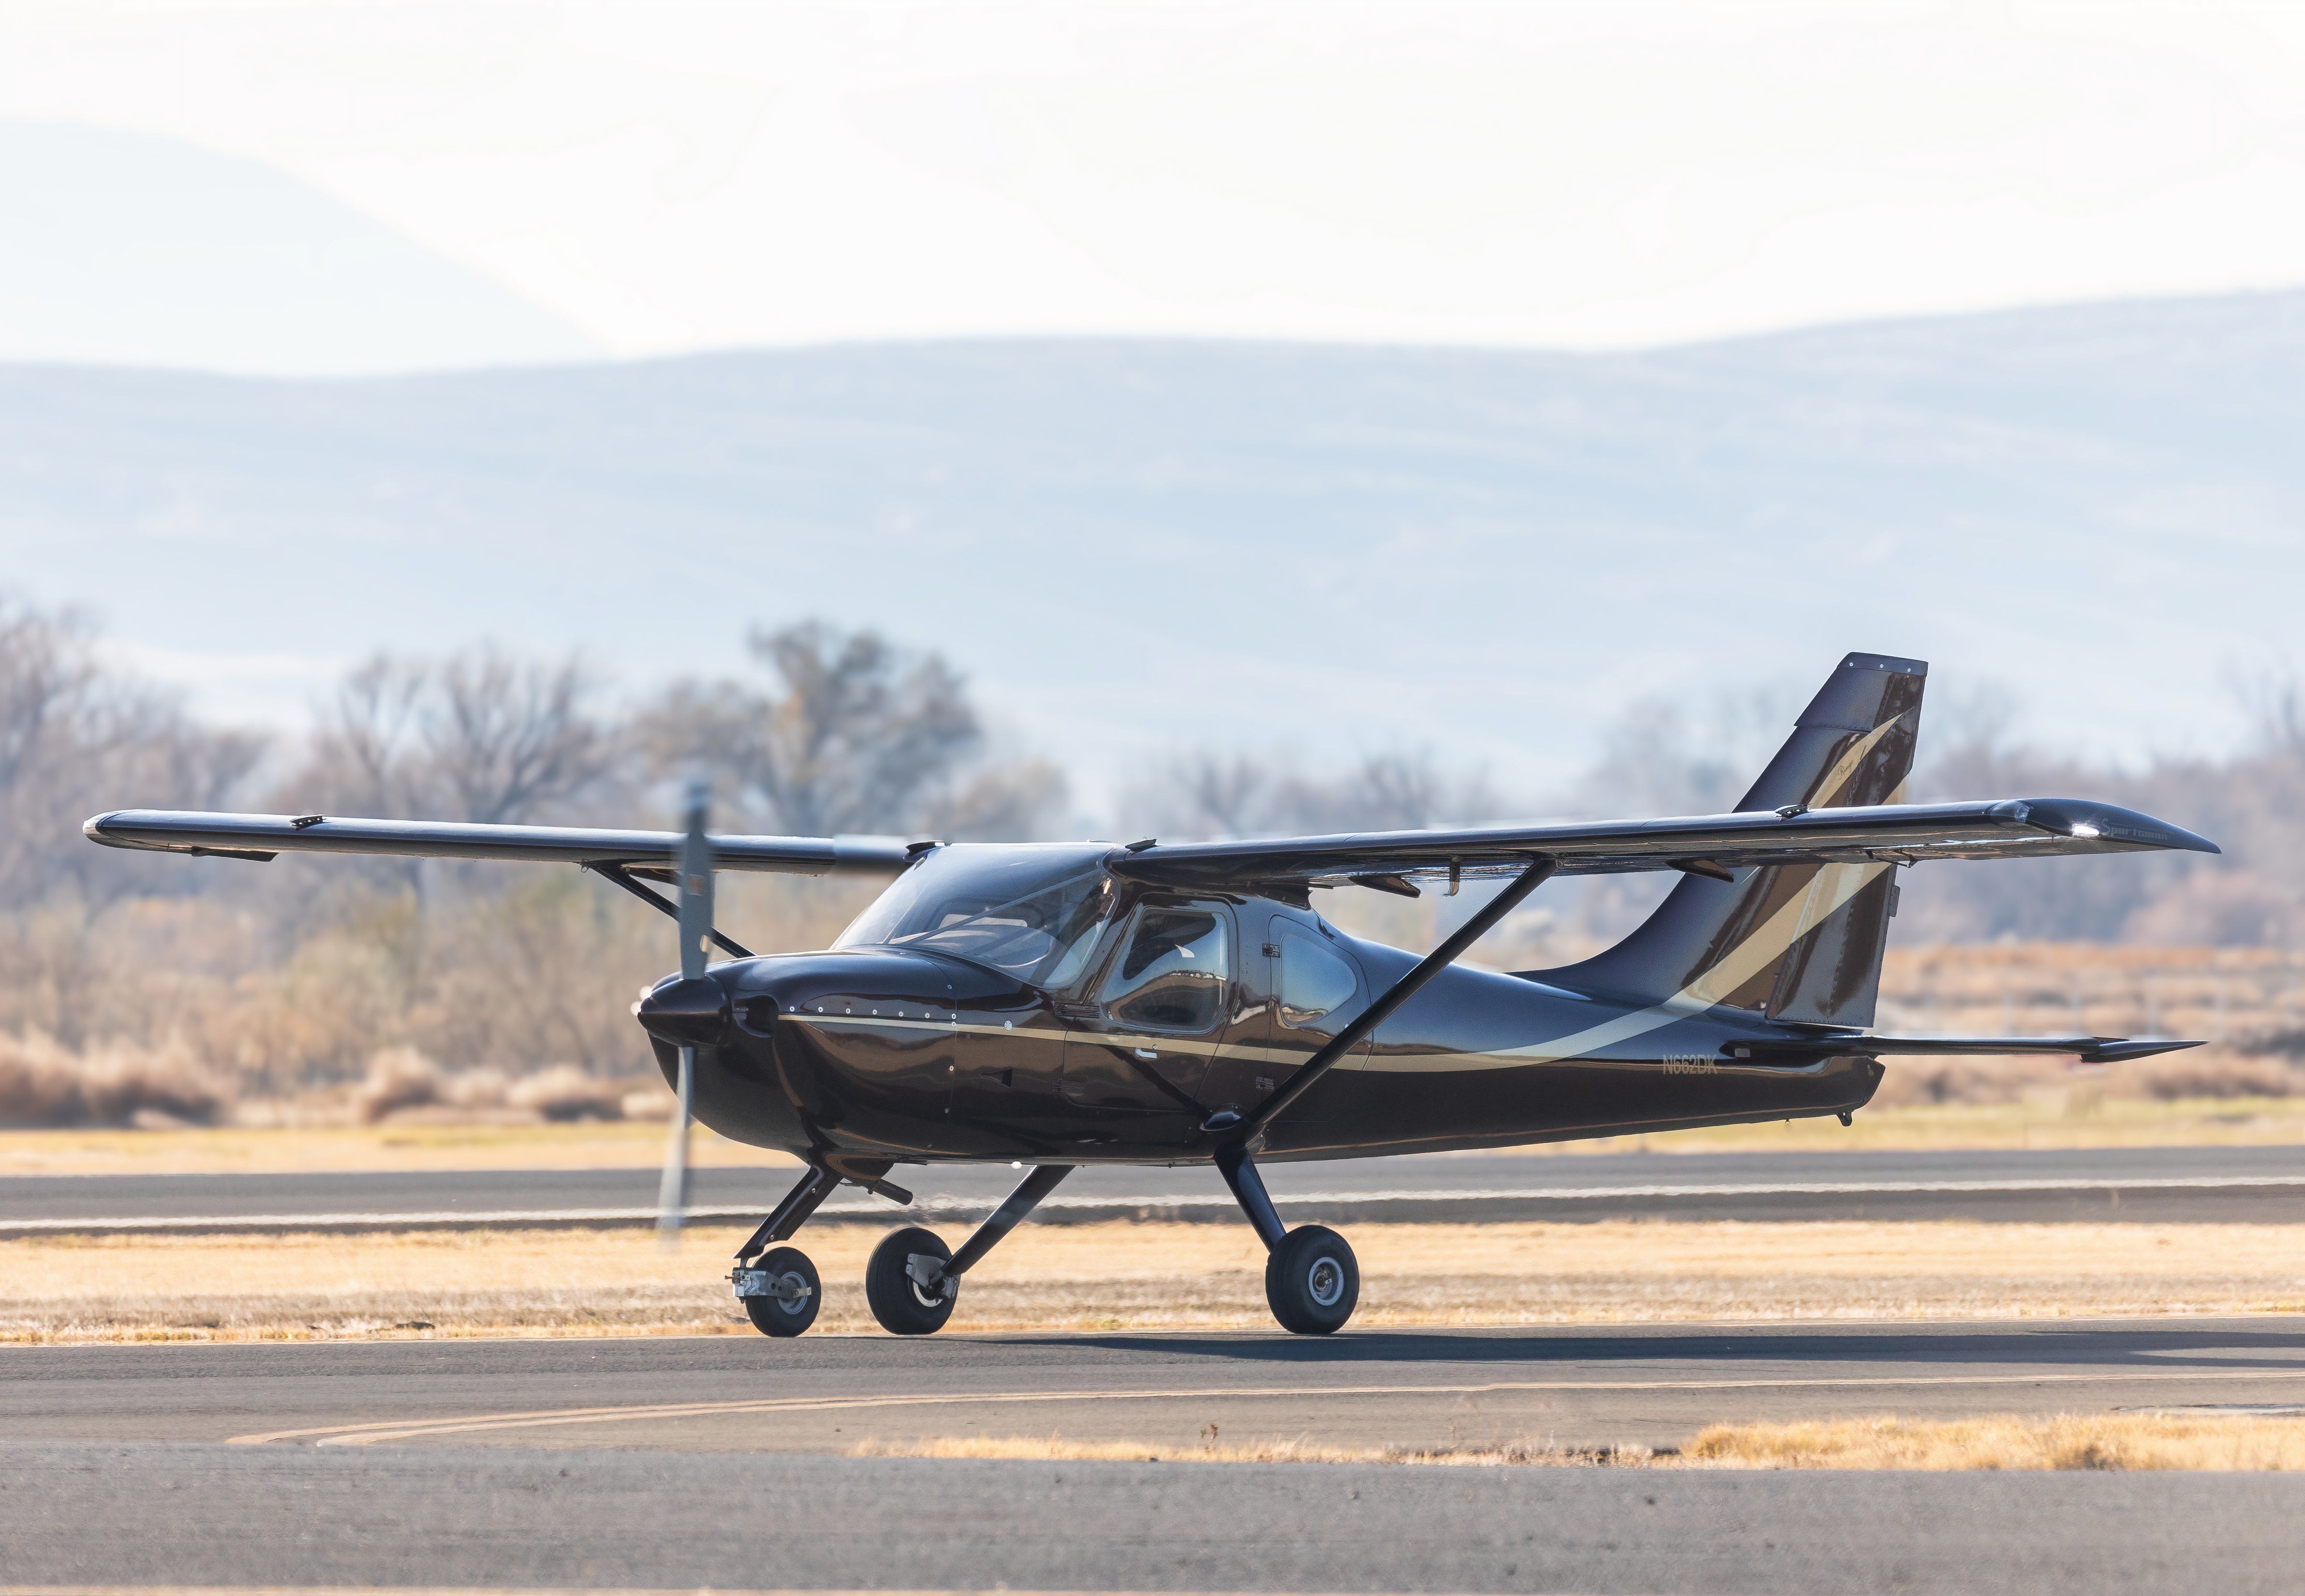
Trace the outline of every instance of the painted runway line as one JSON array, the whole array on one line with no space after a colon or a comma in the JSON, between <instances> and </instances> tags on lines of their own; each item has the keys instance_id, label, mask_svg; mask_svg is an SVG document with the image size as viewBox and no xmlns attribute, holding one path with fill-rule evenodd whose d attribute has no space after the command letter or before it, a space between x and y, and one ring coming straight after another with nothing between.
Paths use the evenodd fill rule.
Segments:
<instances>
[{"instance_id":1,"label":"painted runway line","mask_svg":"<svg viewBox=\"0 0 2305 1596\"><path fill-rule=\"evenodd\" d=\"M1239 1387L890 1395L777 1398L559 1409L418 1420L383 1421L229 1437L228 1444L251 1446L301 1439L326 1446L360 1446L461 1433L672 1418L862 1410L906 1406L979 1406L1095 1401L1473 1396L1511 1393L1679 1392L1806 1389L1871 1389L2146 1383L2305 1379L2305 1370L2175 1370L2134 1371L1627 1380L1501 1381L1459 1385L1399 1385Z\"/></svg>"}]
</instances>

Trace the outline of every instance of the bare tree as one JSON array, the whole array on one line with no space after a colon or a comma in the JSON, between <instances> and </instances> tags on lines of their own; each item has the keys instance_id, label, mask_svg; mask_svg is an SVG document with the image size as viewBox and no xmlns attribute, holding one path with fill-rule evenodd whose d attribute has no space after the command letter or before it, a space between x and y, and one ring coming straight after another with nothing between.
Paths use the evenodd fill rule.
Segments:
<instances>
[{"instance_id":1,"label":"bare tree","mask_svg":"<svg viewBox=\"0 0 2305 1596\"><path fill-rule=\"evenodd\" d=\"M677 683L644 717L645 734L662 771L700 768L716 774L767 827L794 835L905 830L982 743L982 732L961 680L938 655L899 651L872 632L843 632L817 621L751 635L749 650L770 679L764 687L734 680Z\"/></svg>"},{"instance_id":2,"label":"bare tree","mask_svg":"<svg viewBox=\"0 0 2305 1596\"><path fill-rule=\"evenodd\" d=\"M0 599L0 1023L38 1026L72 1047L108 1023L106 911L129 895L177 898L200 891L208 877L178 861L87 845L80 824L92 812L122 806L215 807L243 780L262 752L259 738L196 726L174 697L104 667L83 620Z\"/></svg>"},{"instance_id":3,"label":"bare tree","mask_svg":"<svg viewBox=\"0 0 2305 1596\"><path fill-rule=\"evenodd\" d=\"M261 738L203 727L191 720L175 697L103 667L86 622L71 612L50 613L0 599L0 910L25 909L60 886L73 884L89 912L130 890L179 893L193 889L193 879L153 870L150 859L87 846L78 831L81 820L102 809L139 806L213 807L246 777L263 752Z\"/></svg>"},{"instance_id":4,"label":"bare tree","mask_svg":"<svg viewBox=\"0 0 2305 1596\"><path fill-rule=\"evenodd\" d=\"M1062 770L1043 760L1027 760L982 769L954 789L931 801L919 815L921 828L941 840L980 842L1029 841L1044 837L1068 798L1069 787Z\"/></svg>"},{"instance_id":5,"label":"bare tree","mask_svg":"<svg viewBox=\"0 0 2305 1596\"><path fill-rule=\"evenodd\" d=\"M2228 688L2250 717L2258 746L2268 754L2305 761L2305 681L2292 665L2253 674L2229 673Z\"/></svg>"},{"instance_id":6,"label":"bare tree","mask_svg":"<svg viewBox=\"0 0 2305 1596\"><path fill-rule=\"evenodd\" d=\"M1274 818L1280 829L1297 832L1416 830L1448 825L1466 825L1498 819L1503 806L1483 775L1452 775L1440 768L1430 749L1382 752L1367 756L1340 779L1323 781L1292 778L1277 785Z\"/></svg>"},{"instance_id":7,"label":"bare tree","mask_svg":"<svg viewBox=\"0 0 2305 1596\"><path fill-rule=\"evenodd\" d=\"M1393 829L1422 829L1442 824L1467 824L1496 818L1502 806L1484 777L1451 775L1440 768L1429 749L1371 754L1341 777L1289 772L1250 753L1202 750L1173 759L1128 794L1126 803L1132 825L1176 838Z\"/></svg>"},{"instance_id":8,"label":"bare tree","mask_svg":"<svg viewBox=\"0 0 2305 1596\"><path fill-rule=\"evenodd\" d=\"M574 658L557 665L513 662L490 649L451 658L437 672L437 717L430 723L431 756L438 781L464 817L485 823L516 823L581 798L608 779L617 761L612 738L588 708L594 686L589 675Z\"/></svg>"},{"instance_id":9,"label":"bare tree","mask_svg":"<svg viewBox=\"0 0 2305 1596\"><path fill-rule=\"evenodd\" d=\"M515 660L489 647L433 663L377 656L347 675L316 740L312 759L295 784L299 803L385 816L431 816L502 824L532 821L567 808L607 785L619 763L618 739L591 707L596 685L577 658L551 663Z\"/></svg>"},{"instance_id":10,"label":"bare tree","mask_svg":"<svg viewBox=\"0 0 2305 1596\"><path fill-rule=\"evenodd\" d=\"M1173 836L1239 838L1262 829L1267 814L1266 797L1275 784L1275 775L1264 762L1249 755L1203 749L1172 758L1132 794L1129 804L1136 821L1154 831Z\"/></svg>"}]
</instances>

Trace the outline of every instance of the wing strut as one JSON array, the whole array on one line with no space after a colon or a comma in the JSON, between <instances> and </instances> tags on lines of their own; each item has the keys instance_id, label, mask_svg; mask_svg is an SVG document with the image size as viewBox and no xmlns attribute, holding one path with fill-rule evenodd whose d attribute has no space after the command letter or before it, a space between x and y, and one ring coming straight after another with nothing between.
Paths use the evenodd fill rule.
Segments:
<instances>
[{"instance_id":1,"label":"wing strut","mask_svg":"<svg viewBox=\"0 0 2305 1596\"><path fill-rule=\"evenodd\" d=\"M1532 860L1501 891L1348 1024L1246 1118L1234 1125L1217 1125L1215 1116L1203 1128L1232 1132L1228 1140L1253 1152L1259 1150L1265 1128L1427 982L1462 955L1555 870L1558 861L1542 854Z\"/></svg>"},{"instance_id":2,"label":"wing strut","mask_svg":"<svg viewBox=\"0 0 2305 1596\"><path fill-rule=\"evenodd\" d=\"M586 862L579 867L600 875L677 921L681 912L676 904L632 877L624 865L608 862ZM735 958L746 959L757 956L715 928L708 928L708 933L714 943Z\"/></svg>"}]
</instances>

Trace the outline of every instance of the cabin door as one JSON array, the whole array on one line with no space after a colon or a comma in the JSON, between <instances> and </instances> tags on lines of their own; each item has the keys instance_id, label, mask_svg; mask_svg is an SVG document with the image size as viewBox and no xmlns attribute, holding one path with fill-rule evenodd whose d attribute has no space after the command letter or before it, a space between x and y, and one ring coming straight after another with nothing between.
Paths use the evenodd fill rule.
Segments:
<instances>
[{"instance_id":1,"label":"cabin door","mask_svg":"<svg viewBox=\"0 0 2305 1596\"><path fill-rule=\"evenodd\" d=\"M1221 1045L1236 998L1236 922L1231 905L1217 901L1163 898L1138 904L1091 986L1091 1001L1068 1009L1062 1091L1067 1100L1084 1108L1200 1114L1196 1094L1211 1060Z\"/></svg>"},{"instance_id":2,"label":"cabin door","mask_svg":"<svg viewBox=\"0 0 2305 1596\"><path fill-rule=\"evenodd\" d=\"M1275 913L1268 919L1261 942L1243 963L1257 973L1243 981L1255 1003L1241 1009L1240 1023L1204 1082L1202 1095L1212 1108L1229 1107L1247 1114L1286 1083L1302 1065L1370 1001L1366 983L1351 955L1309 924ZM1291 1119L1324 1117L1334 1095L1318 1089L1288 1116Z\"/></svg>"}]
</instances>

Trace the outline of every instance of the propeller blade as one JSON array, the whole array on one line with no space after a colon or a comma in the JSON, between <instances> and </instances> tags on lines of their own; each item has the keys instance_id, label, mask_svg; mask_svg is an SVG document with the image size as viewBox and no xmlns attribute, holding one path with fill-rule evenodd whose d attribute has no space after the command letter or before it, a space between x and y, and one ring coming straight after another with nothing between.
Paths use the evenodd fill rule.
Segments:
<instances>
[{"instance_id":1,"label":"propeller blade","mask_svg":"<svg viewBox=\"0 0 2305 1596\"><path fill-rule=\"evenodd\" d=\"M713 909L712 853L707 832L707 788L702 781L692 781L687 791L685 835L680 853L676 901L682 978L689 981L704 977L710 947ZM671 1125L659 1196L658 1233L668 1247L676 1240L688 1204L688 1155L693 1114L695 1049L684 1046L678 1052L677 1104Z\"/></svg>"},{"instance_id":2,"label":"propeller blade","mask_svg":"<svg viewBox=\"0 0 2305 1596\"><path fill-rule=\"evenodd\" d=\"M688 790L685 836L680 853L677 906L682 954L680 969L684 978L693 980L703 974L709 952L713 909L713 860L706 828L707 791L702 782L693 782Z\"/></svg>"},{"instance_id":3,"label":"propeller blade","mask_svg":"<svg viewBox=\"0 0 2305 1596\"><path fill-rule=\"evenodd\" d=\"M679 1049L677 1098L659 1187L657 1230L668 1246L676 1241L688 1203L687 1157L693 1105L694 1048L685 1047Z\"/></svg>"}]
</instances>

